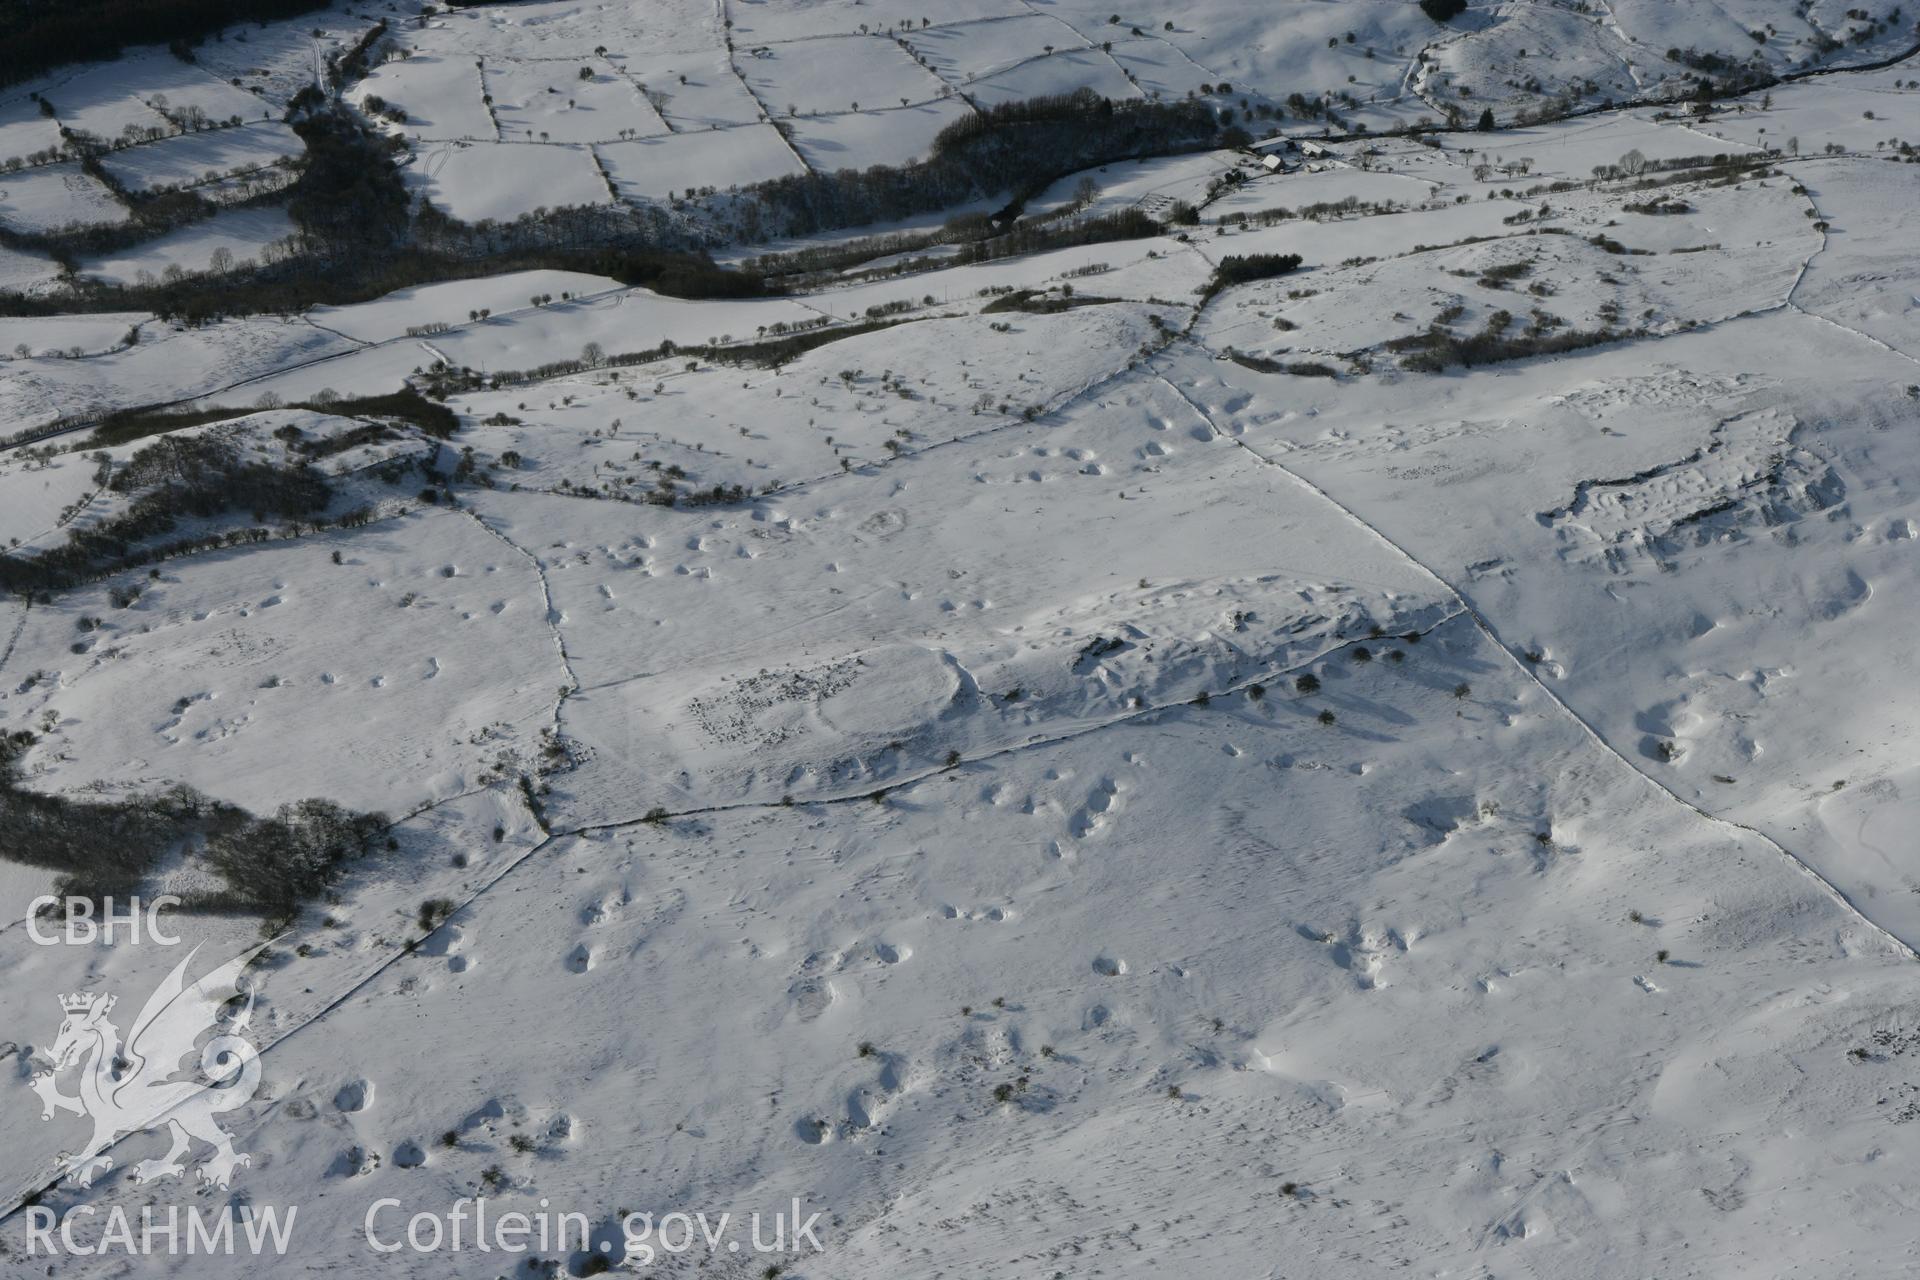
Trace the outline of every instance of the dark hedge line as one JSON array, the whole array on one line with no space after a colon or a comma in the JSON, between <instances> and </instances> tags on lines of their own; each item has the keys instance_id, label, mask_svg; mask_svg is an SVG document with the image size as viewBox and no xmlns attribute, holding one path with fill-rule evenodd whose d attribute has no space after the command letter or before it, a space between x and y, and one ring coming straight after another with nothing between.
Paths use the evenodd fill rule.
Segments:
<instances>
[{"instance_id":1,"label":"dark hedge line","mask_svg":"<svg viewBox=\"0 0 1920 1280\"><path fill-rule=\"evenodd\" d=\"M34 595L69 588L145 558L142 546L174 530L183 518L208 518L234 511L251 512L257 521L272 517L285 520L309 518L326 509L334 495L328 478L304 464L285 468L243 458L230 443L212 436L188 437L165 435L135 454L107 483L120 493L142 490L117 517L70 531L65 544L33 554L10 553L0 557L0 591Z\"/></svg>"},{"instance_id":2,"label":"dark hedge line","mask_svg":"<svg viewBox=\"0 0 1920 1280\"><path fill-rule=\"evenodd\" d=\"M938 134L927 159L911 165L795 175L757 184L746 194L766 211L762 221L788 235L833 230L936 212L982 197L1012 196L999 216L1010 219L1024 202L1064 175L1117 160L1233 143L1243 135L1224 130L1213 108L1201 100L1113 102L1083 88L1073 93L1001 104L953 122Z\"/></svg>"},{"instance_id":3,"label":"dark hedge line","mask_svg":"<svg viewBox=\"0 0 1920 1280\"><path fill-rule=\"evenodd\" d=\"M563 208L505 223L460 224L429 206L414 214L398 164L401 141L372 131L349 112L309 89L290 115L307 149L286 204L300 231L300 249L289 258L245 271L121 287L86 284L58 297L0 294L0 314L39 315L79 311L140 310L197 324L231 316L297 312L314 305L347 305L423 284L541 268L588 271L684 298L744 298L779 293L763 272L720 267L691 243L691 233L659 209ZM792 234L865 225L944 209L984 197L1011 197L996 219L1010 230L968 248L975 255L996 256L1067 243L1155 234L1157 226L1136 211L1056 228L1014 221L1023 202L1063 175L1114 161L1244 142L1245 132L1223 126L1213 107L1201 101L1113 102L1085 91L997 106L947 126L925 162L774 179L726 195L707 195L716 212L746 210L760 226Z\"/></svg>"},{"instance_id":4,"label":"dark hedge line","mask_svg":"<svg viewBox=\"0 0 1920 1280\"><path fill-rule=\"evenodd\" d=\"M449 439L459 428L458 414L443 404L428 399L409 386L397 392L371 396L300 402L284 407L308 409L337 416L391 418L406 421L436 439ZM111 447L191 427L243 417L259 411L257 407L212 406L202 409L175 410L151 407L139 407L113 412L102 419L89 438L90 446Z\"/></svg>"},{"instance_id":5,"label":"dark hedge line","mask_svg":"<svg viewBox=\"0 0 1920 1280\"><path fill-rule=\"evenodd\" d=\"M199 863L220 877L220 887L190 898L186 905L196 909L244 912L284 921L335 884L351 861L361 856L390 823L384 815L355 813L324 799L306 799L282 806L270 817L261 818L184 786L118 800L82 801L21 788L18 764L37 739L29 730L0 736L0 851L11 861L59 872L54 891L59 897L126 897L138 891L144 878L168 853L191 846Z\"/></svg>"},{"instance_id":6,"label":"dark hedge line","mask_svg":"<svg viewBox=\"0 0 1920 1280\"><path fill-rule=\"evenodd\" d=\"M1218 263L1206 287L1208 297L1229 286L1290 274L1301 266L1302 258L1297 254L1250 254L1225 256Z\"/></svg>"}]
</instances>

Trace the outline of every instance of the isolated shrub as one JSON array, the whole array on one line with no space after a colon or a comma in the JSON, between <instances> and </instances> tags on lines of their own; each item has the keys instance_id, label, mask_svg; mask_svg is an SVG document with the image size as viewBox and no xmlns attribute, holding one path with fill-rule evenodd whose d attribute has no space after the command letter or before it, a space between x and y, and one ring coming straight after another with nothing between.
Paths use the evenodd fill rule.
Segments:
<instances>
[{"instance_id":1,"label":"isolated shrub","mask_svg":"<svg viewBox=\"0 0 1920 1280\"><path fill-rule=\"evenodd\" d=\"M417 915L417 921L422 931L430 933L452 915L457 908L457 904L446 898L433 898L422 902Z\"/></svg>"}]
</instances>

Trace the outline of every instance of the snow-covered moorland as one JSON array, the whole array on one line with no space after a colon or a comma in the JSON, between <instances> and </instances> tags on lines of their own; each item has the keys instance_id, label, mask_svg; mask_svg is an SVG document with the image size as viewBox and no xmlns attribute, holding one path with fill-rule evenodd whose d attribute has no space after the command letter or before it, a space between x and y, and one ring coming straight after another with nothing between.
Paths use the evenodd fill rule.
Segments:
<instances>
[{"instance_id":1,"label":"snow-covered moorland","mask_svg":"<svg viewBox=\"0 0 1920 1280\"><path fill-rule=\"evenodd\" d=\"M1920 928L1910 599L1920 580L1920 283L1908 223L1920 189L1920 12L1818 3L1201 3L1155 12L1019 0L542 0L536 3L330 5L0 86L0 1187L0 1272L73 1276L1164 1276L1909 1276ZM162 938L66 941L45 897L173 899ZM253 952L238 986L149 1021L148 993ZM140 1232L167 1214L234 1215L231 1253ZM577 1225L480 1252L474 1214ZM169 1072L229 1077L228 1090L137 1093Z\"/></svg>"}]
</instances>

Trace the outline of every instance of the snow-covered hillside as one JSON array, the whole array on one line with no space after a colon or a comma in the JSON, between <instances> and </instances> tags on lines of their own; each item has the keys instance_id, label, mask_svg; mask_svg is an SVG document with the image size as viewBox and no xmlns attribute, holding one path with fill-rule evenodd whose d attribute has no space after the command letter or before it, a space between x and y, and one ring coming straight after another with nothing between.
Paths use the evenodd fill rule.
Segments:
<instances>
[{"instance_id":1,"label":"snow-covered hillside","mask_svg":"<svg viewBox=\"0 0 1920 1280\"><path fill-rule=\"evenodd\" d=\"M1475 3L1444 23L1408 2L1205 3L1129 13L1069 0L669 0L335 7L0 90L0 183L0 1238L0 1272L25 1276L1016 1276L1899 1277L1913 1273L1920 922L1909 595L1920 587L1920 274L1909 225L1920 189L1920 13L1816 3ZM876 167L900 189L947 125L1082 87L1115 101L1197 102L1246 131L1073 169L1033 155L1027 181L874 225L774 216ZM174 1052L102 1038L100 1090L42 1117L91 993L113 995L116 1036L195 945L193 977L262 944L236 1022L260 1078L218 1104L234 1149L167 1175L168 1121L200 1103L108 1104ZM344 248L310 184L340 156L315 103L336 100L403 184L401 247ZM36 898L75 891L176 895L181 942L48 943ZM284 1252L120 1248L106 1224L184 1212L297 1215ZM483 1253L443 1234L478 1199L490 1214L579 1214L583 1235ZM766 1252L746 1221L805 1207L821 1245ZM438 1223L435 1247L405 1242L413 1214Z\"/></svg>"}]
</instances>

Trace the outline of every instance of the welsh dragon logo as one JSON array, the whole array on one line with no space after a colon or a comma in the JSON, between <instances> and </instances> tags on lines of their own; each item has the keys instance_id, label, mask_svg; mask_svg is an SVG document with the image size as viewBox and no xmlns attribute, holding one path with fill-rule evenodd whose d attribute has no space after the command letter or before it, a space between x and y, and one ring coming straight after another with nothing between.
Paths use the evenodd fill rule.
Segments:
<instances>
[{"instance_id":1,"label":"welsh dragon logo","mask_svg":"<svg viewBox=\"0 0 1920 1280\"><path fill-rule=\"evenodd\" d=\"M35 1075L30 1084L43 1102L43 1121L63 1111L93 1119L94 1132L81 1152L63 1154L61 1169L71 1184L84 1188L115 1163L104 1152L124 1135L166 1127L173 1143L164 1157L137 1162L131 1176L140 1184L185 1173L193 1140L214 1148L196 1170L202 1181L224 1189L251 1156L237 1151L214 1117L249 1101L261 1077L257 1050L242 1037L253 1008L253 992L247 991L244 1006L221 1026L220 1011L235 997L239 975L262 947L242 954L188 986L185 976L198 946L151 993L124 1041L110 1017L117 1001L114 996L85 991L58 997L65 1016L54 1043L45 1051L53 1068ZM207 1079L180 1078L182 1061L208 1031L218 1031L198 1051L199 1070ZM78 1094L61 1093L59 1077L77 1068Z\"/></svg>"}]
</instances>

